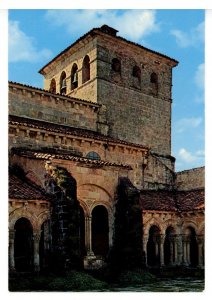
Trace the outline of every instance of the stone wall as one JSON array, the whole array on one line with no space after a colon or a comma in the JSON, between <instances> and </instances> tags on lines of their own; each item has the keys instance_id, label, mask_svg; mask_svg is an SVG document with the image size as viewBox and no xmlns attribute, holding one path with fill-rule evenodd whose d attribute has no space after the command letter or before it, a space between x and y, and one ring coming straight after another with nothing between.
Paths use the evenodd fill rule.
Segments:
<instances>
[{"instance_id":1,"label":"stone wall","mask_svg":"<svg viewBox=\"0 0 212 300\"><path fill-rule=\"evenodd\" d=\"M205 186L205 168L203 167L198 167L200 168L196 168L179 172L176 173L177 177L176 178L176 185L179 191L180 190L187 190L199 188L204 188Z\"/></svg>"},{"instance_id":2,"label":"stone wall","mask_svg":"<svg viewBox=\"0 0 212 300\"><path fill-rule=\"evenodd\" d=\"M66 125L93 130L97 130L98 111L100 106L86 101L81 101L77 99L55 95L46 92L38 89L34 88L25 87L24 85L14 84L11 83L9 90L9 114L18 116L22 116L54 123Z\"/></svg>"},{"instance_id":3,"label":"stone wall","mask_svg":"<svg viewBox=\"0 0 212 300\"><path fill-rule=\"evenodd\" d=\"M172 75L172 68L165 59L160 58L147 51L109 37L102 37L98 39L98 69L97 73L98 77L98 102L106 105L108 113L108 121L111 125L110 135L129 141L147 146L159 154L170 155L171 147L171 141L170 137L171 129L171 97ZM153 95L150 77L154 71L158 77L158 91L157 95ZM118 58L121 64L121 69L120 73L112 71L111 64L113 58ZM138 66L141 72L141 76L140 80L132 75L134 65Z\"/></svg>"}]
</instances>

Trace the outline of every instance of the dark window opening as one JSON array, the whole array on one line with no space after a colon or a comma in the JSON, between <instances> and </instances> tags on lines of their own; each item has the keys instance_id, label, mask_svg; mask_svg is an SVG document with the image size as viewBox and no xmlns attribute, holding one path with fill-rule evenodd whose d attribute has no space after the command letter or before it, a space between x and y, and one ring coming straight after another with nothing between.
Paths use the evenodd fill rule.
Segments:
<instances>
[{"instance_id":1,"label":"dark window opening","mask_svg":"<svg viewBox=\"0 0 212 300\"><path fill-rule=\"evenodd\" d=\"M82 83L84 83L88 81L89 79L90 81L90 59L88 55L86 55L83 61L82 72Z\"/></svg>"},{"instance_id":2,"label":"dark window opening","mask_svg":"<svg viewBox=\"0 0 212 300\"><path fill-rule=\"evenodd\" d=\"M141 78L141 71L139 67L138 66L134 66L133 69L132 76L138 79L139 81Z\"/></svg>"},{"instance_id":3,"label":"dark window opening","mask_svg":"<svg viewBox=\"0 0 212 300\"><path fill-rule=\"evenodd\" d=\"M152 73L150 79L151 87L151 91L154 96L157 96L158 94L158 77L156 73Z\"/></svg>"},{"instance_id":4,"label":"dark window opening","mask_svg":"<svg viewBox=\"0 0 212 300\"><path fill-rule=\"evenodd\" d=\"M112 60L112 70L118 73L121 73L121 63L119 59L115 58L113 59Z\"/></svg>"},{"instance_id":5,"label":"dark window opening","mask_svg":"<svg viewBox=\"0 0 212 300\"><path fill-rule=\"evenodd\" d=\"M65 94L66 94L67 85L66 82L66 73L63 71L60 78L60 93L64 95Z\"/></svg>"},{"instance_id":6,"label":"dark window opening","mask_svg":"<svg viewBox=\"0 0 212 300\"><path fill-rule=\"evenodd\" d=\"M52 79L50 85L49 92L54 93L56 93L56 83L55 79Z\"/></svg>"},{"instance_id":7,"label":"dark window opening","mask_svg":"<svg viewBox=\"0 0 212 300\"><path fill-rule=\"evenodd\" d=\"M78 68L76 64L74 64L72 68L71 75L71 90L72 90L78 87Z\"/></svg>"}]
</instances>

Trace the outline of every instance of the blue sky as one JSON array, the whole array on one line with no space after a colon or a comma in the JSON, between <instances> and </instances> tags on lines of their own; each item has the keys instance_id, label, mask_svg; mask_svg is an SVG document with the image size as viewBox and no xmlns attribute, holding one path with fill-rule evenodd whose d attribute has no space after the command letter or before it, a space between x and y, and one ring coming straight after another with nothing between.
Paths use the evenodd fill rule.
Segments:
<instances>
[{"instance_id":1,"label":"blue sky","mask_svg":"<svg viewBox=\"0 0 212 300\"><path fill-rule=\"evenodd\" d=\"M152 49L160 52L178 60L179 64L173 71L173 94L172 117L172 154L176 159L176 170L183 170L204 165L204 17L204 10L135 10L9 10L9 80L43 88L43 78L37 71L51 59L81 36L92 28L107 24L119 30L119 35Z\"/></svg>"}]
</instances>

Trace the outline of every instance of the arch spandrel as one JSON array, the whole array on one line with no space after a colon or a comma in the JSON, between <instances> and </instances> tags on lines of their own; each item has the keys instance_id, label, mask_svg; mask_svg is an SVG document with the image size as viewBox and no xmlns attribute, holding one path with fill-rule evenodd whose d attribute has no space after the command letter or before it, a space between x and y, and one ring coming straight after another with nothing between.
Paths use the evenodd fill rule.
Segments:
<instances>
[{"instance_id":1,"label":"arch spandrel","mask_svg":"<svg viewBox=\"0 0 212 300\"><path fill-rule=\"evenodd\" d=\"M95 201L93 202L98 201L101 199L101 201L110 203L112 200L112 198L110 194L107 190L102 187L98 185L87 183L80 185L77 190L78 196L78 198L83 200L85 202L88 200Z\"/></svg>"}]
</instances>

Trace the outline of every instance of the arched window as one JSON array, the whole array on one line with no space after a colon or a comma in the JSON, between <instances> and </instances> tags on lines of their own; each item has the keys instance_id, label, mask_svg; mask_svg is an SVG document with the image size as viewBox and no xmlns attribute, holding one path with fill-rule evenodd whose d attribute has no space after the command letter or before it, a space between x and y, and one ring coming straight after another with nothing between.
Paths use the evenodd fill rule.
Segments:
<instances>
[{"instance_id":1,"label":"arched window","mask_svg":"<svg viewBox=\"0 0 212 300\"><path fill-rule=\"evenodd\" d=\"M135 66L133 67L132 76L136 78L140 81L141 77L141 71L139 67L137 66Z\"/></svg>"},{"instance_id":2,"label":"arched window","mask_svg":"<svg viewBox=\"0 0 212 300\"><path fill-rule=\"evenodd\" d=\"M54 93L56 93L56 82L54 78L51 80L49 91L49 92Z\"/></svg>"},{"instance_id":3,"label":"arched window","mask_svg":"<svg viewBox=\"0 0 212 300\"><path fill-rule=\"evenodd\" d=\"M87 158L95 160L101 160L101 159L98 153L97 153L93 151L89 152L86 156Z\"/></svg>"},{"instance_id":4,"label":"arched window","mask_svg":"<svg viewBox=\"0 0 212 300\"><path fill-rule=\"evenodd\" d=\"M72 90L78 87L78 67L75 63L72 67L71 74L71 90Z\"/></svg>"},{"instance_id":5,"label":"arched window","mask_svg":"<svg viewBox=\"0 0 212 300\"><path fill-rule=\"evenodd\" d=\"M66 73L63 71L60 78L60 93L62 94L66 94L66 90L67 86L66 81Z\"/></svg>"},{"instance_id":6,"label":"arched window","mask_svg":"<svg viewBox=\"0 0 212 300\"><path fill-rule=\"evenodd\" d=\"M114 72L121 73L121 63L119 59L115 58L113 58L112 61L112 69Z\"/></svg>"},{"instance_id":7,"label":"arched window","mask_svg":"<svg viewBox=\"0 0 212 300\"><path fill-rule=\"evenodd\" d=\"M157 74L153 72L150 77L151 89L152 94L156 96L157 96L158 92L158 78Z\"/></svg>"},{"instance_id":8,"label":"arched window","mask_svg":"<svg viewBox=\"0 0 212 300\"><path fill-rule=\"evenodd\" d=\"M88 55L86 55L83 61L82 72L82 83L85 83L86 81L90 80L90 59Z\"/></svg>"}]
</instances>

